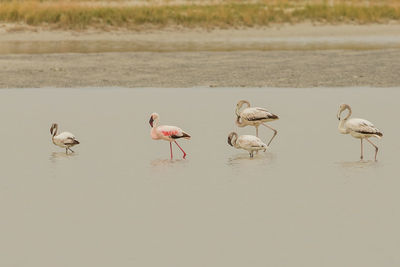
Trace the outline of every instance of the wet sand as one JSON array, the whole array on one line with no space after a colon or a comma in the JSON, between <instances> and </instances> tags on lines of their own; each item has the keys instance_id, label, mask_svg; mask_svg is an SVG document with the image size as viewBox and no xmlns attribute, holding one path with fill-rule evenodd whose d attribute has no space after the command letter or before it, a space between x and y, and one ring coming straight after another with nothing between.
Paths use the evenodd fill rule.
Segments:
<instances>
[{"instance_id":1,"label":"wet sand","mask_svg":"<svg viewBox=\"0 0 400 267\"><path fill-rule=\"evenodd\" d=\"M169 52L163 53L145 52L103 53L81 54L77 53L61 54L9 55L0 55L1 76L0 81L0 88L55 87L102 87L107 86L118 87L192 87L201 86L224 87L230 86L259 87L265 86L280 87L314 87L365 86L388 87L400 85L400 50L386 50L348 51L339 50L329 51L263 51L209 52Z\"/></svg>"},{"instance_id":2,"label":"wet sand","mask_svg":"<svg viewBox=\"0 0 400 267\"><path fill-rule=\"evenodd\" d=\"M16 26L4 25L0 31L0 88L63 87L100 87L104 86L137 87L173 87L220 86L245 87L269 86L278 87L361 86L392 87L400 85L400 62L400 25L355 25L317 26L302 24L258 29L235 29L210 31L174 29L159 31L131 32L86 32L30 31L16 32L11 29Z\"/></svg>"},{"instance_id":3,"label":"wet sand","mask_svg":"<svg viewBox=\"0 0 400 267\"><path fill-rule=\"evenodd\" d=\"M41 267L45 266L150 267L168 266L193 267L216 266L238 267L293 266L327 267L352 266L375 267L399 267L400 218L399 169L398 159L400 123L396 123L400 108L398 101L400 94L399 88L350 88L297 89L291 88L184 88L179 89L161 88L21 89L0 89L1 138L0 205L2 216L0 223L0 266ZM250 159L247 152L235 149L227 144L227 136L232 130L242 134L255 134L253 127L239 128L234 125L236 101L247 98L252 104L265 107L279 115L280 119L269 124L279 131L270 148ZM338 134L337 105L343 101L352 105L354 116L371 120L385 135L381 140L372 139L379 147L378 162L373 162L374 149L365 143L365 162L359 162L360 142L350 136ZM181 160L181 152L174 146L175 160L169 161L169 146L167 142L150 140L149 116L154 111L159 112L161 124L178 125L192 135L192 140L177 141L188 154L187 160ZM70 131L76 135L81 144L75 147L75 154L66 157L62 149L52 145L49 129L52 122L58 122L61 130ZM272 136L272 130L260 127L260 137L266 141Z\"/></svg>"}]
</instances>

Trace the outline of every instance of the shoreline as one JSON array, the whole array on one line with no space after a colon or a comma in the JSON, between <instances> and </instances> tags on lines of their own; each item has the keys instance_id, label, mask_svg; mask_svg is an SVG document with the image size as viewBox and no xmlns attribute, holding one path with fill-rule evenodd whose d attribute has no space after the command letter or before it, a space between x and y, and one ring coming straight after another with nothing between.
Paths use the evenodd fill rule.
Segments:
<instances>
[{"instance_id":1,"label":"shoreline","mask_svg":"<svg viewBox=\"0 0 400 267\"><path fill-rule=\"evenodd\" d=\"M382 25L378 24L362 25L316 25L305 23L293 25L277 25L269 27L244 28L236 29L219 29L208 31L201 29L187 29L173 28L161 30L151 30L139 32L122 30L113 32L108 32L93 30L89 30L81 32L71 31L52 31L46 30L11 32L7 31L12 25L0 26L0 54L35 54L58 53L90 53L113 52L149 52L214 51L255 51L306 50L334 50L338 49L349 50L400 49L400 24L394 24Z\"/></svg>"},{"instance_id":2,"label":"shoreline","mask_svg":"<svg viewBox=\"0 0 400 267\"><path fill-rule=\"evenodd\" d=\"M0 67L1 73L0 88L33 88L56 87L76 88L85 87L199 87L330 87L355 86L395 87L400 85L400 63L395 59L400 58L400 25L333 25L314 26L310 24L300 24L293 26L206 31L202 30L172 29L160 31L136 32L74 32L70 31L26 32L0 32Z\"/></svg>"},{"instance_id":3,"label":"shoreline","mask_svg":"<svg viewBox=\"0 0 400 267\"><path fill-rule=\"evenodd\" d=\"M176 41L183 41L192 40L198 42L205 40L216 41L226 40L237 41L244 38L289 38L293 37L298 38L311 37L315 38L332 37L343 38L377 36L375 37L395 36L400 37L400 23L378 24L338 24L334 25L328 24L299 23L295 24L277 24L266 27L246 27L219 29L212 29L173 27L162 29L158 29L150 28L146 30L139 31L119 29L108 31L94 29L90 29L81 31L67 30L50 30L45 28L35 27L14 29L20 27L18 24L0 23L0 42L9 41L64 41L68 40L85 41L95 41L112 39L116 41L155 41L159 42Z\"/></svg>"}]
</instances>

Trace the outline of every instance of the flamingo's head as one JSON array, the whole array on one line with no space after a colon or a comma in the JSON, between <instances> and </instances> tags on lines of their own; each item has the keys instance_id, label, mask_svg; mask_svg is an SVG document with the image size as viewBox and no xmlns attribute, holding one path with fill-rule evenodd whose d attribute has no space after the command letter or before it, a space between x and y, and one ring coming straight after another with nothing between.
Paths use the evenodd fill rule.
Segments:
<instances>
[{"instance_id":1,"label":"flamingo's head","mask_svg":"<svg viewBox=\"0 0 400 267\"><path fill-rule=\"evenodd\" d=\"M157 113L152 113L150 118L149 123L151 126L152 128L153 126L153 122L160 117L159 116Z\"/></svg>"},{"instance_id":2,"label":"flamingo's head","mask_svg":"<svg viewBox=\"0 0 400 267\"><path fill-rule=\"evenodd\" d=\"M339 107L339 109L337 115L338 120L340 121L341 118L340 117L341 113L346 109L349 109L350 108L348 104L341 104Z\"/></svg>"},{"instance_id":3,"label":"flamingo's head","mask_svg":"<svg viewBox=\"0 0 400 267\"><path fill-rule=\"evenodd\" d=\"M232 141L232 140L234 136L237 137L237 134L235 132L231 132L228 136L228 137L227 141L230 146L233 146Z\"/></svg>"},{"instance_id":4,"label":"flamingo's head","mask_svg":"<svg viewBox=\"0 0 400 267\"><path fill-rule=\"evenodd\" d=\"M58 124L57 123L54 123L51 125L50 132L52 136L53 134L58 127Z\"/></svg>"}]
</instances>

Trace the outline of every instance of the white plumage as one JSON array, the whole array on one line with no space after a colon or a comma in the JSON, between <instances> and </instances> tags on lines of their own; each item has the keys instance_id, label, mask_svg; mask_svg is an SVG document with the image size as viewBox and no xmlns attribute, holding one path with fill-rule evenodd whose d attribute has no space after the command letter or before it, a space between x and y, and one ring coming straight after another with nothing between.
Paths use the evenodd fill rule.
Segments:
<instances>
[{"instance_id":1,"label":"white plumage","mask_svg":"<svg viewBox=\"0 0 400 267\"><path fill-rule=\"evenodd\" d=\"M261 139L255 136L251 135L242 135L238 137L237 133L233 132L229 134L228 139L228 144L238 149L243 149L249 152L251 158L253 155L254 151L257 151L262 150L265 152L268 147L266 144L261 141Z\"/></svg>"},{"instance_id":2,"label":"white plumage","mask_svg":"<svg viewBox=\"0 0 400 267\"><path fill-rule=\"evenodd\" d=\"M72 133L68 132L63 132L59 134L57 134L58 130L58 124L54 123L53 123L50 129L50 133L52 134L52 140L54 144L58 146L66 149L66 154L68 154L68 149L72 152L75 152L70 148L80 143Z\"/></svg>"},{"instance_id":3,"label":"white plumage","mask_svg":"<svg viewBox=\"0 0 400 267\"><path fill-rule=\"evenodd\" d=\"M256 135L258 138L258 126L262 125L274 131L274 134L268 143L268 147L273 139L277 134L277 130L264 123L279 119L278 116L270 112L264 108L256 107L250 107L250 103L246 100L242 100L237 103L235 112L237 116L236 124L240 127L244 127L248 125L254 126L256 129ZM244 104L248 107L241 110L241 109Z\"/></svg>"},{"instance_id":4,"label":"white plumage","mask_svg":"<svg viewBox=\"0 0 400 267\"><path fill-rule=\"evenodd\" d=\"M361 139L361 154L360 158L363 159L363 139L366 139L375 149L375 160L376 160L378 149L378 147L369 140L370 137L375 137L380 139L384 134L369 121L364 119L356 118L349 119L352 113L351 107L346 104L341 104L338 111L337 117L340 121L338 127L339 132L343 134L349 134L355 138ZM347 109L348 113L346 117L342 119L340 117L341 113Z\"/></svg>"},{"instance_id":5,"label":"white plumage","mask_svg":"<svg viewBox=\"0 0 400 267\"><path fill-rule=\"evenodd\" d=\"M259 125L263 122L267 122L272 121L277 119L277 116L273 114L267 110L263 108L255 107L248 107L239 113L240 118L243 120L245 124L254 126L258 124Z\"/></svg>"},{"instance_id":6,"label":"white plumage","mask_svg":"<svg viewBox=\"0 0 400 267\"><path fill-rule=\"evenodd\" d=\"M353 137L357 138L374 137L381 138L381 135L380 130L375 127L371 122L364 119L356 118L351 118L353 119L344 120L345 122L345 128Z\"/></svg>"}]
</instances>

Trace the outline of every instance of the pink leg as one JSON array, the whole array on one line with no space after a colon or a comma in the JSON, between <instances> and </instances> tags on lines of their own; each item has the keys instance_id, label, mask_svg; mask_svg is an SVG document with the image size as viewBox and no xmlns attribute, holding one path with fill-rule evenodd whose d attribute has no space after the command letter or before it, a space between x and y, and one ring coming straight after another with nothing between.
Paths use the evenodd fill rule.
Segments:
<instances>
[{"instance_id":1,"label":"pink leg","mask_svg":"<svg viewBox=\"0 0 400 267\"><path fill-rule=\"evenodd\" d=\"M173 158L172 148L172 144L170 141L170 151L171 161Z\"/></svg>"},{"instance_id":2,"label":"pink leg","mask_svg":"<svg viewBox=\"0 0 400 267\"><path fill-rule=\"evenodd\" d=\"M377 159L378 147L374 144L367 138L366 139L375 149L375 161L377 161Z\"/></svg>"},{"instance_id":3,"label":"pink leg","mask_svg":"<svg viewBox=\"0 0 400 267\"><path fill-rule=\"evenodd\" d=\"M176 141L174 141L175 143L180 149L183 153L183 158L184 160L187 154L185 152L179 145Z\"/></svg>"}]
</instances>

